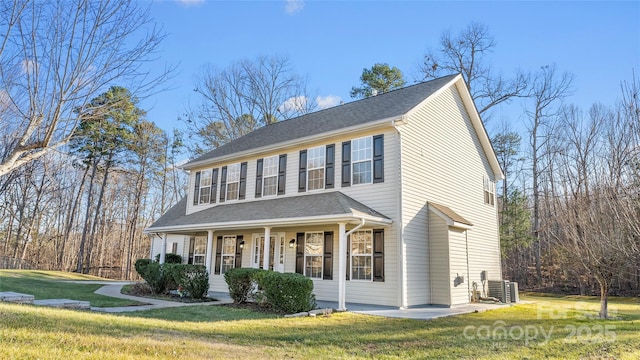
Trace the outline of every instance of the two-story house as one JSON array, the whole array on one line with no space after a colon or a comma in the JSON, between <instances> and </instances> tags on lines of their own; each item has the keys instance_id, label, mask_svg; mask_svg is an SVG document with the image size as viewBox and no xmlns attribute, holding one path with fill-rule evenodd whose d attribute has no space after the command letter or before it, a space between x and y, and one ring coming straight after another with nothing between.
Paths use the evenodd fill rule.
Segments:
<instances>
[{"instance_id":1,"label":"two-story house","mask_svg":"<svg viewBox=\"0 0 640 360\"><path fill-rule=\"evenodd\" d=\"M503 175L489 139L462 76L451 75L265 126L197 158L183 166L190 171L189 194L147 229L153 236L151 255L160 254L161 262L166 252L182 254L185 262L205 265L210 273L210 290L229 291L222 275L233 267L251 267L301 273L313 280L317 300L338 301L338 307L345 310L346 302L408 307L425 304L457 305L470 302L473 281L481 285L481 278L501 279L495 184Z\"/></svg>"}]
</instances>

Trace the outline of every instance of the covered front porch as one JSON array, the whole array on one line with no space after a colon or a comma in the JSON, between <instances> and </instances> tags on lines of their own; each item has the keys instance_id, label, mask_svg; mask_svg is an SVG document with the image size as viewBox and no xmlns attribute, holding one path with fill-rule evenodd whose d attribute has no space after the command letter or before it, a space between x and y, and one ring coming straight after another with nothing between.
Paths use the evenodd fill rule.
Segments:
<instances>
[{"instance_id":1,"label":"covered front porch","mask_svg":"<svg viewBox=\"0 0 640 360\"><path fill-rule=\"evenodd\" d=\"M384 254L385 242L384 231L391 227L392 222L389 218L341 193L336 192L263 200L246 203L229 203L217 206L188 215L167 213L146 231L153 235L152 258L159 254L159 261L164 263L166 253L175 251L181 254L184 262L204 265L210 273L210 291L227 292L223 276L226 270L236 267L252 267L284 272L297 272L309 277L314 281L314 291L319 300L336 301L338 310L346 310L347 292L347 282L353 288L352 301L369 298L379 292L385 277ZM385 303L396 304L392 300Z\"/></svg>"}]
</instances>

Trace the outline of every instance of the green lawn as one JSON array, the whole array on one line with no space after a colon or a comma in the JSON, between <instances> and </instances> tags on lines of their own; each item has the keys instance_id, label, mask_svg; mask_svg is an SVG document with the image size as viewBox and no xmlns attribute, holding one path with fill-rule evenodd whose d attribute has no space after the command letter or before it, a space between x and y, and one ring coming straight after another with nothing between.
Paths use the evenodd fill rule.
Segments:
<instances>
[{"instance_id":1,"label":"green lawn","mask_svg":"<svg viewBox=\"0 0 640 360\"><path fill-rule=\"evenodd\" d=\"M10 291L34 295L35 299L68 299L85 301L89 301L91 306L104 307L111 307L135 305L140 305L141 303L135 301L120 299L94 294L96 290L103 286L99 284L81 284L64 282L71 280L92 280L109 281L105 279L89 275L56 271L18 270L0 270L0 291Z\"/></svg>"},{"instance_id":2,"label":"green lawn","mask_svg":"<svg viewBox=\"0 0 640 360\"><path fill-rule=\"evenodd\" d=\"M539 297L527 296L522 299L532 302L485 312L425 321L386 318L346 313L334 314L330 317L306 318L287 318L218 306L194 306L114 315L0 303L0 358L41 359L75 358L82 359L126 359L179 358L187 359L254 358L348 358L404 359L408 358L539 359L545 358L568 359L640 359L640 302L636 299L613 299L610 307L617 320L597 320L598 299L586 297Z\"/></svg>"}]
</instances>

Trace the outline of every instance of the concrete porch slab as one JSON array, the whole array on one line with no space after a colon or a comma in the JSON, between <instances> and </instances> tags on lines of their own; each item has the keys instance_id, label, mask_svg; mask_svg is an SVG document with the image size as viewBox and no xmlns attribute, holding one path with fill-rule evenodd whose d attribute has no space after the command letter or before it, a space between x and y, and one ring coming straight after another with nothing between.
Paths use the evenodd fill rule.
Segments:
<instances>
[{"instance_id":1,"label":"concrete porch slab","mask_svg":"<svg viewBox=\"0 0 640 360\"><path fill-rule=\"evenodd\" d=\"M13 303L26 304L34 304L34 295L19 293L15 292L7 291L5 292L0 292L0 301Z\"/></svg>"}]
</instances>

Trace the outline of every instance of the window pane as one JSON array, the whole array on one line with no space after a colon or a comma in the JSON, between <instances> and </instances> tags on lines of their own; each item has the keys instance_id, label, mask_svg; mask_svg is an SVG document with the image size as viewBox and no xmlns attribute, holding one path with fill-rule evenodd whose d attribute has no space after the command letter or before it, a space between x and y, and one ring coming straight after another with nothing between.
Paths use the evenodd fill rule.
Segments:
<instances>
[{"instance_id":1,"label":"window pane","mask_svg":"<svg viewBox=\"0 0 640 360\"><path fill-rule=\"evenodd\" d=\"M321 232L315 232L311 233L306 233L305 248L305 254L314 255L322 255L323 247L323 240L324 234Z\"/></svg>"},{"instance_id":2,"label":"window pane","mask_svg":"<svg viewBox=\"0 0 640 360\"><path fill-rule=\"evenodd\" d=\"M308 173L308 190L324 189L324 168L320 169L314 170L310 170Z\"/></svg>"},{"instance_id":3,"label":"window pane","mask_svg":"<svg viewBox=\"0 0 640 360\"><path fill-rule=\"evenodd\" d=\"M211 185L212 175L212 170L210 169L206 170L201 171L200 186L201 187L206 187Z\"/></svg>"},{"instance_id":4,"label":"window pane","mask_svg":"<svg viewBox=\"0 0 640 360\"><path fill-rule=\"evenodd\" d=\"M265 196L276 195L277 189L277 178L278 177L274 176L272 177L268 177L263 179L264 188L263 191L263 196Z\"/></svg>"},{"instance_id":5,"label":"window pane","mask_svg":"<svg viewBox=\"0 0 640 360\"><path fill-rule=\"evenodd\" d=\"M313 278L322 278L322 256L305 256L305 276Z\"/></svg>"},{"instance_id":6,"label":"window pane","mask_svg":"<svg viewBox=\"0 0 640 360\"><path fill-rule=\"evenodd\" d=\"M278 172L278 156L274 156L270 157L264 158L263 163L263 177L276 176L277 176Z\"/></svg>"},{"instance_id":7,"label":"window pane","mask_svg":"<svg viewBox=\"0 0 640 360\"><path fill-rule=\"evenodd\" d=\"M210 192L211 188L210 187L206 187L204 188L200 188L200 194L199 203L201 204L210 202Z\"/></svg>"},{"instance_id":8,"label":"window pane","mask_svg":"<svg viewBox=\"0 0 640 360\"><path fill-rule=\"evenodd\" d=\"M352 180L353 184L363 184L372 182L372 172L371 161L364 161L366 162L353 163L353 176Z\"/></svg>"},{"instance_id":9,"label":"window pane","mask_svg":"<svg viewBox=\"0 0 640 360\"><path fill-rule=\"evenodd\" d=\"M229 200L234 200L238 199L238 190L239 184L240 183L237 182L233 183L228 183L227 186L226 199Z\"/></svg>"},{"instance_id":10,"label":"window pane","mask_svg":"<svg viewBox=\"0 0 640 360\"><path fill-rule=\"evenodd\" d=\"M207 240L206 237L196 236L194 242L194 253L197 254L204 254L206 251L206 244Z\"/></svg>"},{"instance_id":11,"label":"window pane","mask_svg":"<svg viewBox=\"0 0 640 360\"><path fill-rule=\"evenodd\" d=\"M240 178L240 163L234 163L236 164L228 165L227 170L227 183L234 182L238 182Z\"/></svg>"}]
</instances>

